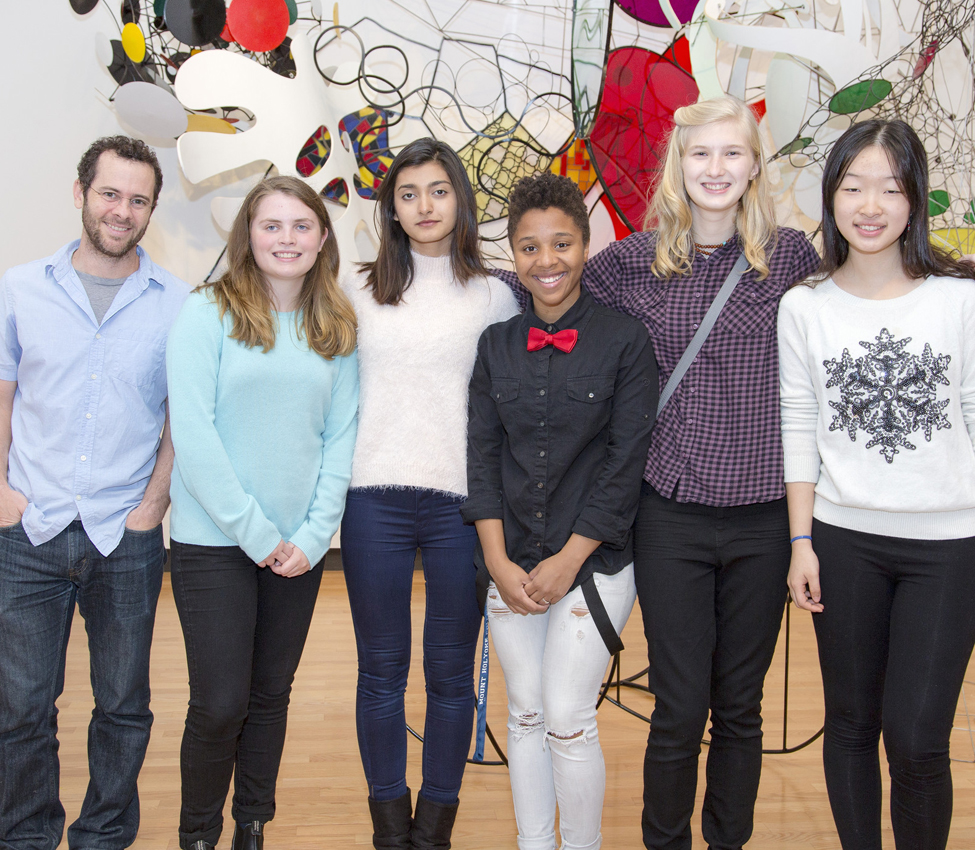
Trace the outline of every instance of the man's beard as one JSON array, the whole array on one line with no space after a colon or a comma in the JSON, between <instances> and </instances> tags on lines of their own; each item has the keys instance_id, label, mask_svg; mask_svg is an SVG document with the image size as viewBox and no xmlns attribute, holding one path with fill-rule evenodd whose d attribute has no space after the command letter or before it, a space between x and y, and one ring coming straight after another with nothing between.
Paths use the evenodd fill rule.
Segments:
<instances>
[{"instance_id":1,"label":"man's beard","mask_svg":"<svg viewBox=\"0 0 975 850\"><path fill-rule=\"evenodd\" d=\"M148 226L148 218L140 231L132 229L130 238L115 248L105 243L100 230L101 222L91 213L86 197L82 209L82 221L84 229L89 241L96 251L107 257L114 259L120 259L129 253L139 242L143 236ZM134 227L134 221L131 216L123 223Z\"/></svg>"}]
</instances>

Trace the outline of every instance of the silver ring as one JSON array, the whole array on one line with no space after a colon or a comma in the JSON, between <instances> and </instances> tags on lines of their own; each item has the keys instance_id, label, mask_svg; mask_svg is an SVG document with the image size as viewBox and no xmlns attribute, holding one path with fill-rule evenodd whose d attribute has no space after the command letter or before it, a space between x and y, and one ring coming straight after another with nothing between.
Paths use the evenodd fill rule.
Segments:
<instances>
[{"instance_id":1,"label":"silver ring","mask_svg":"<svg viewBox=\"0 0 975 850\"><path fill-rule=\"evenodd\" d=\"M543 598L541 601L542 603L546 605L550 605L551 604L549 601L549 600Z\"/></svg>"}]
</instances>

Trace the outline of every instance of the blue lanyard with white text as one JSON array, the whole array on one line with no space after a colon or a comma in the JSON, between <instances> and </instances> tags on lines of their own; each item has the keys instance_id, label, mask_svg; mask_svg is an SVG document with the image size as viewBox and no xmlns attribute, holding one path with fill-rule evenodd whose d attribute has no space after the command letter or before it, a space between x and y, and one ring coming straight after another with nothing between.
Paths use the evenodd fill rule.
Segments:
<instances>
[{"instance_id":1,"label":"blue lanyard with white text","mask_svg":"<svg viewBox=\"0 0 975 850\"><path fill-rule=\"evenodd\" d=\"M486 606L483 621L483 635L481 661L477 692L476 728L475 749L472 761L479 763L483 762L486 730L486 723L488 688L489 658L489 630Z\"/></svg>"}]
</instances>

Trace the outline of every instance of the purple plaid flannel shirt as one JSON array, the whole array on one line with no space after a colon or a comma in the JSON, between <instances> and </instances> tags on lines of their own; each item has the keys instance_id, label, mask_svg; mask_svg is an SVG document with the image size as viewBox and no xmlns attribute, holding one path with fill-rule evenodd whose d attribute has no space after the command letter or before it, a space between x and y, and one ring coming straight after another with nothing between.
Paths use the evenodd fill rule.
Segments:
<instances>
[{"instance_id":1,"label":"purple plaid flannel shirt","mask_svg":"<svg viewBox=\"0 0 975 850\"><path fill-rule=\"evenodd\" d=\"M733 506L771 501L785 496L780 424L776 317L779 300L789 286L813 273L820 261L814 249L802 232L780 227L777 246L771 258L769 276L761 281L753 270L743 275L701 350L656 422L643 478L665 497L712 506ZM736 240L717 250L708 258L696 255L689 275L658 280L649 270L654 256L654 235L640 232L610 245L587 262L583 281L597 302L640 319L649 331L657 361L661 391L741 251Z\"/></svg>"}]
</instances>

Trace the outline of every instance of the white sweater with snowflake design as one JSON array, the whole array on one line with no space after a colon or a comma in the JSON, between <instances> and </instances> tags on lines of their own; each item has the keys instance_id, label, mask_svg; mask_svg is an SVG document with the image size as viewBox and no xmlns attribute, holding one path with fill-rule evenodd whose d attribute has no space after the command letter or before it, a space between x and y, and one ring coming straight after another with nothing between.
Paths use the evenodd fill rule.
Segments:
<instances>
[{"instance_id":1,"label":"white sweater with snowflake design","mask_svg":"<svg viewBox=\"0 0 975 850\"><path fill-rule=\"evenodd\" d=\"M452 278L450 258L429 258L413 253L415 276L400 305L379 305L365 286L365 273L351 273L342 280L342 287L353 303L358 319L358 358L360 386L358 427L350 487L416 487L466 497L467 396L479 338L486 326L508 319L519 311L510 289L496 277L476 278L462 286Z\"/></svg>"},{"instance_id":2,"label":"white sweater with snowflake design","mask_svg":"<svg viewBox=\"0 0 975 850\"><path fill-rule=\"evenodd\" d=\"M918 539L957 539L975 535L975 281L930 276L908 295L888 300L869 300L850 295L828 280L814 287L796 286L782 298L778 320L782 427L786 482L816 482L814 517L831 525L885 536Z\"/></svg>"}]
</instances>

